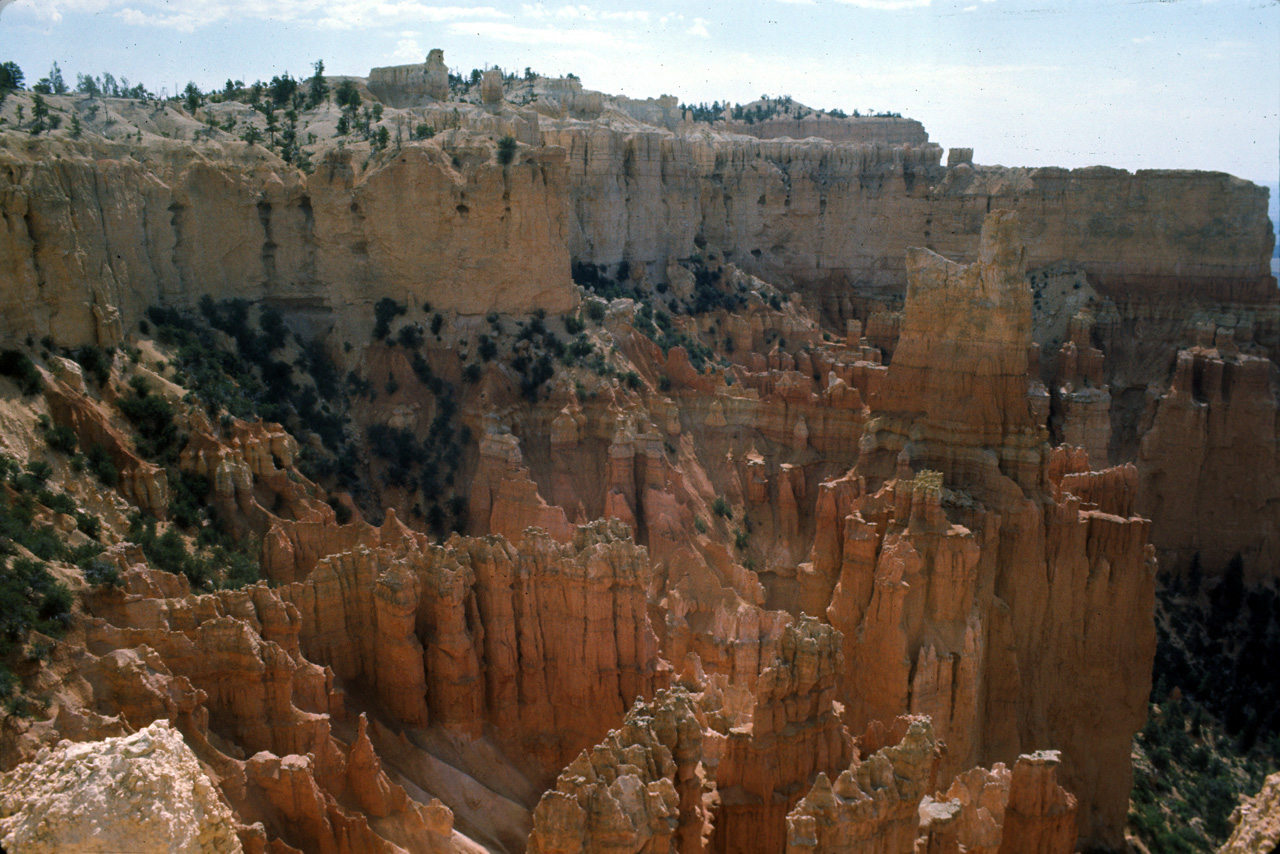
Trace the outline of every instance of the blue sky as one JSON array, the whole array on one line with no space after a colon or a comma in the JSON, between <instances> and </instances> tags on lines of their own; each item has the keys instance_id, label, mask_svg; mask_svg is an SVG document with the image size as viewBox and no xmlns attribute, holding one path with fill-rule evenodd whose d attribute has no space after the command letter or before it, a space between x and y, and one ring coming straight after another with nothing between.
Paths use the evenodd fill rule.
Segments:
<instances>
[{"instance_id":1,"label":"blue sky","mask_svg":"<svg viewBox=\"0 0 1280 854\"><path fill-rule=\"evenodd\" d=\"M503 2L449 5L445 0L0 0L0 60L14 59L32 82L58 60L70 82L77 72L109 72L158 90L193 81L208 89L231 77L250 81L284 72L304 77L319 57L330 73L364 75L373 66L421 61L431 47L443 47L448 65L462 71L491 64L552 74L577 73L587 87L639 97L671 93L686 101L749 100L764 94L788 94L815 107L893 110L923 121L933 140L945 146L972 146L980 164L1216 169L1270 184L1280 178L1280 2L1273 0L750 0L731 3L600 0L580 4Z\"/></svg>"}]
</instances>

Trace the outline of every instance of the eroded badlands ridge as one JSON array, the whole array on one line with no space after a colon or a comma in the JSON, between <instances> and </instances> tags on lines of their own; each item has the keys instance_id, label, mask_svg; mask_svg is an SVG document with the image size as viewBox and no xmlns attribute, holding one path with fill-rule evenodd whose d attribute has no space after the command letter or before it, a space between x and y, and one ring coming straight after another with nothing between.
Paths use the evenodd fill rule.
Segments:
<instances>
[{"instance_id":1,"label":"eroded badlands ridge","mask_svg":"<svg viewBox=\"0 0 1280 854\"><path fill-rule=\"evenodd\" d=\"M1155 556L1217 573L1237 552L1255 578L1274 564L1277 318L1263 190L1220 174L988 169L916 138L871 142L747 138L685 120L673 103L614 100L559 80L514 88L490 74L478 104L444 100L440 56L418 70L380 69L360 91L385 103L384 121L431 121L444 132L377 153L361 142L319 149L309 174L254 145L157 139L192 125L120 102L104 110L145 131L143 143L0 134L2 320L16 345L3 380L4 453L80 503L75 511L16 472L4 485L4 507L68 543L61 553L9 530L17 560L42 559L79 599L61 642L31 634L16 672L27 718L12 716L0 744L6 770L61 740L94 741L169 720L204 767L248 851L1051 851L1121 848L1130 787L1130 741L1145 719L1154 647ZM232 588L218 536L246 542L268 584ZM279 393L255 398L291 428L230 414L255 383ZM212 573L174 560L174 540L212 555ZM496 161L493 137L519 140L510 164ZM1183 486L1189 477L1219 498L1211 509ZM323 105L307 119L322 133L337 111ZM1225 448L1231 442L1254 449L1247 468ZM1218 486L1219 466L1244 486Z\"/></svg>"}]
</instances>

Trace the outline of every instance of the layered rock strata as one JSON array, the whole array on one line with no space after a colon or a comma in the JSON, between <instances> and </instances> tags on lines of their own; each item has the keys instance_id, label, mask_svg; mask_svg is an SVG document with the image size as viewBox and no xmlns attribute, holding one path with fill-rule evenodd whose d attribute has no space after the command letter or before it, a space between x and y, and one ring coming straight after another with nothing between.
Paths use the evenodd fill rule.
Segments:
<instances>
[{"instance_id":1,"label":"layered rock strata","mask_svg":"<svg viewBox=\"0 0 1280 854\"><path fill-rule=\"evenodd\" d=\"M383 296L464 312L566 310L577 301L568 276L566 168L563 153L549 147L529 152L511 165L453 159L437 146L411 146L363 167L349 151L331 150L311 175L296 170L261 149L229 141L204 150L180 143L152 144L142 149L99 141L75 144L38 140L18 144L11 138L0 155L5 164L0 190L0 276L10 283L1 296L9 336L49 335L61 345L116 344L152 304L193 308L203 294L309 306L327 314L348 303L372 302Z\"/></svg>"},{"instance_id":2,"label":"layered rock strata","mask_svg":"<svg viewBox=\"0 0 1280 854\"><path fill-rule=\"evenodd\" d=\"M1043 386L1031 374L1031 295L1023 271L1016 215L997 212L989 217L979 261L966 269L925 253L914 254L901 340L879 396L872 398L859 473L886 479L879 491L853 490L830 538L833 553L822 564L839 573L827 617L850 641L841 692L854 728L907 711L931 714L949 750L941 772L947 778L972 765L1011 761L1021 752L1052 747L1064 751L1063 783L1079 800L1079 832L1086 844L1118 846L1127 806L1130 736L1143 724L1154 646L1154 567L1146 519L1133 515L1138 477L1132 468L1090 473L1087 454L1049 454L1044 425L1048 413ZM1086 674L1071 663L1096 657L1112 667L1106 679Z\"/></svg>"}]
</instances>

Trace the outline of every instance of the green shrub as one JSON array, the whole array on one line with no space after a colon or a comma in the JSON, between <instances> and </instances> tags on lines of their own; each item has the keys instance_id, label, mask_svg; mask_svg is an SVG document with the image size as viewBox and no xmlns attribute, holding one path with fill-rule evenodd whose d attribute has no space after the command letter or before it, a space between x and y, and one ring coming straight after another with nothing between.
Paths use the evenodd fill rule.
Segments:
<instances>
[{"instance_id":1,"label":"green shrub","mask_svg":"<svg viewBox=\"0 0 1280 854\"><path fill-rule=\"evenodd\" d=\"M514 137L507 135L498 140L497 151L497 157L498 161L501 165L506 166L513 162L517 150L518 144Z\"/></svg>"},{"instance_id":2,"label":"green shrub","mask_svg":"<svg viewBox=\"0 0 1280 854\"><path fill-rule=\"evenodd\" d=\"M92 376L100 387L109 380L114 354L114 350L105 351L96 345L87 345L78 349L75 354L75 359L86 373Z\"/></svg>"},{"instance_id":3,"label":"green shrub","mask_svg":"<svg viewBox=\"0 0 1280 854\"><path fill-rule=\"evenodd\" d=\"M732 510L725 499L721 496L717 496L714 501L712 506L713 512L717 515L727 519L732 519Z\"/></svg>"},{"instance_id":4,"label":"green shrub","mask_svg":"<svg viewBox=\"0 0 1280 854\"><path fill-rule=\"evenodd\" d=\"M42 389L43 383L42 377L32 361L26 355L19 351L11 349L0 350L0 375L8 376L16 380L24 396L34 395Z\"/></svg>"},{"instance_id":5,"label":"green shrub","mask_svg":"<svg viewBox=\"0 0 1280 854\"><path fill-rule=\"evenodd\" d=\"M374 336L375 340L384 340L390 331L390 323L396 316L405 314L407 310L406 306L388 297L384 297L375 304L375 319Z\"/></svg>"},{"instance_id":6,"label":"green shrub","mask_svg":"<svg viewBox=\"0 0 1280 854\"><path fill-rule=\"evenodd\" d=\"M42 420L40 428L46 443L53 450L70 456L76 453L78 443L76 435L73 430L64 425L56 425L49 423L45 416L41 416Z\"/></svg>"},{"instance_id":7,"label":"green shrub","mask_svg":"<svg viewBox=\"0 0 1280 854\"><path fill-rule=\"evenodd\" d=\"M142 377L135 376L130 384L136 395L118 400L118 408L136 429L138 450L145 458L164 461L176 461L180 436L174 421L175 412L171 404L161 396L149 392L146 382Z\"/></svg>"},{"instance_id":8,"label":"green shrub","mask_svg":"<svg viewBox=\"0 0 1280 854\"><path fill-rule=\"evenodd\" d=\"M50 574L44 564L39 561L27 559L15 559L6 569L4 560L0 558L0 656L6 656L22 645L31 630L59 638L69 625L73 600L70 590Z\"/></svg>"},{"instance_id":9,"label":"green shrub","mask_svg":"<svg viewBox=\"0 0 1280 854\"><path fill-rule=\"evenodd\" d=\"M86 458L88 468L103 485L112 488L117 486L119 478L119 472L106 448L100 444L94 444L89 448Z\"/></svg>"},{"instance_id":10,"label":"green shrub","mask_svg":"<svg viewBox=\"0 0 1280 854\"><path fill-rule=\"evenodd\" d=\"M700 517L694 517L694 526L698 533L705 534L708 529L707 523Z\"/></svg>"},{"instance_id":11,"label":"green shrub","mask_svg":"<svg viewBox=\"0 0 1280 854\"><path fill-rule=\"evenodd\" d=\"M100 518L90 513L83 511L77 510L74 514L77 521L77 529L92 539L99 539L101 532L101 522Z\"/></svg>"},{"instance_id":12,"label":"green shrub","mask_svg":"<svg viewBox=\"0 0 1280 854\"><path fill-rule=\"evenodd\" d=\"M37 496L38 500L47 507L57 513L68 515L76 513L78 508L74 499L65 493L53 493L46 489L41 491Z\"/></svg>"},{"instance_id":13,"label":"green shrub","mask_svg":"<svg viewBox=\"0 0 1280 854\"><path fill-rule=\"evenodd\" d=\"M43 460L31 460L27 466L26 472L30 479L40 486L44 485L52 474L52 468L51 464Z\"/></svg>"}]
</instances>

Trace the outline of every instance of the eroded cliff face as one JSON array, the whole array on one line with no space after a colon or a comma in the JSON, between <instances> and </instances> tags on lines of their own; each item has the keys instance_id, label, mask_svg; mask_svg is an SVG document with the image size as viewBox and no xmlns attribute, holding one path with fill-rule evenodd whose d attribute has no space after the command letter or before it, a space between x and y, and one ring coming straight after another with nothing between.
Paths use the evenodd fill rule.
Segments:
<instances>
[{"instance_id":1,"label":"eroded cliff face","mask_svg":"<svg viewBox=\"0 0 1280 854\"><path fill-rule=\"evenodd\" d=\"M1259 260L1270 246L1257 188L1220 175L985 168L931 146L744 138L683 123L670 101L628 102L540 82L538 103L514 109L491 74L474 104L442 104L438 58L425 69L384 69L369 82L401 116L455 122L446 133L378 154L362 143L325 152L310 175L239 143L0 141L1 297L14 342L50 334L49 345L21 347L45 389L30 399L5 378L3 449L25 464L51 456L55 481L103 507L99 557L122 581L86 587L74 561L49 559L83 601L66 638L22 671L23 690L44 691L50 705L0 738L6 768L65 738L87 742L169 720L202 762L247 851L845 851L1058 851L1123 845L1131 737L1144 721L1153 652L1154 543L1181 559L1192 552L1268 563L1274 483L1276 301ZM203 296L242 299L279 316L291 341L231 385L283 371L315 393L303 414L276 400L294 428L232 417L179 362L183 338L138 326L149 305L192 310ZM211 591L163 570L143 516L191 547L214 534L249 543L267 584ZM38 440L40 414L115 466L118 488L102 488ZM126 407L143 389L169 402L178 443L165 458L148 452ZM93 538L13 477L1 496L81 548ZM122 344L92 381L57 346L93 342ZM209 333L211 363L246 359L234 330ZM376 336L373 304L385 296L407 304ZM327 360L333 386L324 404L307 364ZM519 138L513 163L498 164L492 136ZM1214 487L1217 468L1228 467L1248 488ZM570 262L592 266L587 288L570 283ZM191 490L214 519L190 523ZM1220 503L1212 510L1183 483L1202 484ZM1190 320L1162 288L1198 303ZM344 439L330 458L322 419ZM1249 447L1248 468L1228 448Z\"/></svg>"},{"instance_id":2,"label":"eroded cliff face","mask_svg":"<svg viewBox=\"0 0 1280 854\"><path fill-rule=\"evenodd\" d=\"M0 273L6 282L3 306L9 337L50 336L60 345L117 344L153 304L192 309L205 294L304 307L317 314L316 324L341 323L347 305L388 297L465 313L565 311L577 300L568 277L565 157L551 148L528 153L506 167L489 161L491 149L482 148L463 161L434 146L413 146L362 163L353 151L332 149L309 175L257 147L235 142L194 145L155 142L137 148L95 140L75 143L4 136Z\"/></svg>"},{"instance_id":3,"label":"eroded cliff face","mask_svg":"<svg viewBox=\"0 0 1280 854\"><path fill-rule=\"evenodd\" d=\"M1238 557L1251 584L1272 576L1279 557L1280 507L1275 501L1278 478L1277 439L1280 435L1273 381L1276 366L1270 359L1242 354L1228 339L1221 348L1194 347L1179 352L1169 390L1154 403L1150 429L1143 435L1138 462L1142 477L1142 512L1153 519L1153 538L1166 549L1171 566L1184 572L1194 563L1216 574Z\"/></svg>"},{"instance_id":4,"label":"eroded cliff face","mask_svg":"<svg viewBox=\"0 0 1280 854\"><path fill-rule=\"evenodd\" d=\"M97 738L169 718L187 737L239 819L241 844L316 850L523 848L591 850L593 834L622 835L654 850L780 851L789 843L788 815L805 797L824 828L853 820L821 781L843 780L857 751L865 757L900 738L899 715L921 714L948 749L929 760L930 787L942 790L967 770L1044 748L1064 751L1061 779L1077 807L1057 809L1051 836L1112 846L1120 836L1127 796L1128 741L1141 722L1149 678L1152 573L1144 520L1133 515L1136 474L1131 468L1090 471L1086 452L1048 449L1048 406L1031 358L1030 300L1013 213L991 216L980 260L968 268L918 253L892 365L864 337L828 343L802 303L725 264L716 291L743 304L664 319L626 299L604 306L601 321L577 333L616 368L568 367L531 400L516 381L549 334L543 321L501 334L502 321L459 321L436 345L373 343L350 355L353 375L420 383L356 411L360 428L390 421L407 437L436 435L446 367L465 337L495 336L505 349L457 393L475 425L468 533L433 544L402 487L386 486L383 524L338 520L339 499L297 473L305 445L279 428L181 407L184 446L165 471L175 490L123 489L120 498L166 517L194 474L226 530L261 539L261 568L276 585L193 595L185 580L150 568L122 525L107 556L125 584L87 596L80 651L55 662L49 685L62 685L57 715L18 733L6 754L20 760L57 737ZM177 404L181 392L147 363L122 360L93 385L63 364L43 379L51 421L141 471L141 447L114 413L144 380ZM685 736L635 736L655 757L636 772L577 756L675 679L684 694L669 725ZM741 344L704 372L692 368L690 347L732 334ZM910 837L906 801L876 836L892 848ZM950 845L953 808L938 807L928 844ZM581 816L609 786L609 821ZM830 783L835 798L858 801L852 784ZM687 343L662 347L657 320ZM568 763L554 796L537 797ZM1107 661L1106 675L1077 663Z\"/></svg>"},{"instance_id":5,"label":"eroded cliff face","mask_svg":"<svg viewBox=\"0 0 1280 854\"><path fill-rule=\"evenodd\" d=\"M799 288L830 317L855 317L857 291L902 293L907 283L906 248L923 246L961 263L976 258L984 215L999 208L1021 213L1030 269L1068 263L1086 272L1108 296L1147 295L1171 288L1224 301L1272 303L1268 257L1274 238L1266 219L1265 189L1223 174L1163 171L1127 172L1099 167L1083 169L1010 169L961 163L943 166L941 148L934 144L839 144L821 140L717 138L711 135L675 135L642 129L624 132L572 125L542 130L544 142L566 149L570 173L570 251L574 258L605 265L644 264L661 276L669 257L689 257L711 244L744 269Z\"/></svg>"}]
</instances>

